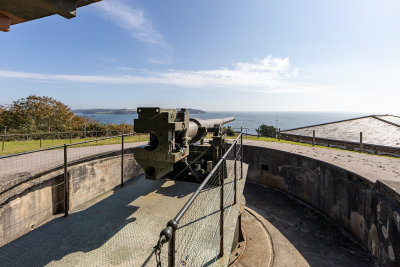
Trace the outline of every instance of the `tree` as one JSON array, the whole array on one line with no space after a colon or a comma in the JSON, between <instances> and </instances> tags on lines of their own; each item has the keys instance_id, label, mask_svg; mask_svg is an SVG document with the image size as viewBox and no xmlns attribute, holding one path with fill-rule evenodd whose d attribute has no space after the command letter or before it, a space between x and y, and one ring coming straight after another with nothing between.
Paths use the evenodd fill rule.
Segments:
<instances>
[{"instance_id":1,"label":"tree","mask_svg":"<svg viewBox=\"0 0 400 267\"><path fill-rule=\"evenodd\" d=\"M277 134L277 129L274 127L263 124L258 128L260 129L256 129L257 133L261 134L260 135L260 136L269 137L275 138Z\"/></svg>"},{"instance_id":2,"label":"tree","mask_svg":"<svg viewBox=\"0 0 400 267\"><path fill-rule=\"evenodd\" d=\"M2 131L4 129L4 125L3 118L4 115L3 115L5 111L5 107L1 105L0 106L0 130Z\"/></svg>"},{"instance_id":3,"label":"tree","mask_svg":"<svg viewBox=\"0 0 400 267\"><path fill-rule=\"evenodd\" d=\"M228 127L224 129L224 133L225 132L227 136L234 136L235 134L235 133L231 127L229 125Z\"/></svg>"},{"instance_id":4,"label":"tree","mask_svg":"<svg viewBox=\"0 0 400 267\"><path fill-rule=\"evenodd\" d=\"M62 131L71 130L79 127L84 124L84 119L74 115L74 114L68 106L50 97L31 95L26 98L19 99L6 107L6 109L2 113L3 124L9 129L15 130L19 132L55 131Z\"/></svg>"}]
</instances>

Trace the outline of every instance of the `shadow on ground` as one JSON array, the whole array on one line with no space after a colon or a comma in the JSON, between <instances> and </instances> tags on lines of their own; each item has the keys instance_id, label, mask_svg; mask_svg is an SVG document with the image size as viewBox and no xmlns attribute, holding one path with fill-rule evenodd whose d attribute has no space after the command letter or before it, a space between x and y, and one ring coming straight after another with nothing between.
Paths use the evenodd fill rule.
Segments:
<instances>
[{"instance_id":1,"label":"shadow on ground","mask_svg":"<svg viewBox=\"0 0 400 267\"><path fill-rule=\"evenodd\" d=\"M305 259L310 266L376 266L374 260L369 256L368 252L357 243L349 238L342 232L341 228L332 221L320 214L310 207L286 194L268 187L251 183L246 183L244 194L246 201L246 205L257 212L266 219L283 234Z\"/></svg>"},{"instance_id":2,"label":"shadow on ground","mask_svg":"<svg viewBox=\"0 0 400 267\"><path fill-rule=\"evenodd\" d=\"M43 266L49 263L58 261L70 254L77 252L90 252L102 246L119 232L123 228L128 224L135 222L136 219L135 214L139 208L130 204L137 199L152 192L169 196L173 196L177 185L173 185L166 187L161 187L165 181L162 180L158 181L154 181L153 186L148 186L148 183L143 183L139 186L131 181L121 188L117 188L111 195L89 207L83 210L72 213L67 217L59 217L53 220L12 242L0 248L0 266ZM180 195L174 197L182 197L194 191L187 189L183 191L180 189ZM134 236L124 237L127 238L134 238ZM74 265L73 261L70 265Z\"/></svg>"}]
</instances>

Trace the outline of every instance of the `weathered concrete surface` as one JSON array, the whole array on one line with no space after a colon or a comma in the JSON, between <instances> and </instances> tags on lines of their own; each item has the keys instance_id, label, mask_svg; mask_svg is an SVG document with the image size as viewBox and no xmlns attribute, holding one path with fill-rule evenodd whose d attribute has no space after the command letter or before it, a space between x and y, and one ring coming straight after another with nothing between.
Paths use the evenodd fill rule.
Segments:
<instances>
[{"instance_id":1,"label":"weathered concrete surface","mask_svg":"<svg viewBox=\"0 0 400 267\"><path fill-rule=\"evenodd\" d=\"M156 261L153 251L153 247L158 240L160 231L165 227L168 221L176 215L199 185L195 183L179 182L160 180L149 180L140 175L140 178L133 179L124 186L113 191L106 193L78 208L67 217L58 218L0 248L0 266L7 266L107 266L156 266ZM227 257L217 259L217 266L226 266L227 260L235 229L234 223L239 207L239 203L232 207L231 202L232 195L226 194L226 219L225 246ZM191 236L199 231L199 224L208 216L220 217L218 213L206 214L200 212L197 219L187 224L179 226L178 232ZM167 246L164 246L161 254L163 266L167 266ZM203 251L195 250L191 256L200 257ZM218 231L215 240L206 240L214 244L219 245ZM213 193L208 189L201 193L205 196ZM242 179L239 188L243 189L245 179ZM189 240L194 242L203 240ZM207 245L200 242L199 245ZM207 260L211 263L215 262Z\"/></svg>"},{"instance_id":2,"label":"weathered concrete surface","mask_svg":"<svg viewBox=\"0 0 400 267\"><path fill-rule=\"evenodd\" d=\"M363 143L381 146L394 147L400 148L400 144L399 140L400 136L400 125L393 122L400 120L400 118L395 116L375 116L370 116L346 120L337 122L333 122L288 130L281 132L284 134L313 137L313 130L315 130L316 137L325 139L338 140L353 142L359 142L360 138L360 132L363 132Z\"/></svg>"},{"instance_id":3,"label":"weathered concrete surface","mask_svg":"<svg viewBox=\"0 0 400 267\"><path fill-rule=\"evenodd\" d=\"M246 208L243 212L241 216L242 227L242 231L246 240L246 245L245 249L238 262L237 262L232 266L237 267L244 267L263 266L267 267L272 266L273 261L274 257L273 246L270 234L268 230L260 220L259 216L253 213L251 209Z\"/></svg>"},{"instance_id":4,"label":"weathered concrete surface","mask_svg":"<svg viewBox=\"0 0 400 267\"><path fill-rule=\"evenodd\" d=\"M249 163L248 180L283 190L299 198L315 207L340 224L363 244L379 260L380 264L387 266L398 266L400 262L400 206L397 200L394 186L382 186L385 181L372 182L370 178L377 180L376 176L366 178L355 173L340 167L341 161L335 161L331 164L320 160L325 160L330 157L326 155L319 155L319 152L329 154L329 152L312 148L315 153L313 158L285 151L285 145L279 150L279 144L275 144L275 149L268 148L268 144L253 142L252 145L245 146L244 160ZM397 185L399 181L389 175L388 180ZM302 153L309 148L297 148Z\"/></svg>"},{"instance_id":5,"label":"weathered concrete surface","mask_svg":"<svg viewBox=\"0 0 400 267\"><path fill-rule=\"evenodd\" d=\"M11 188L0 194L0 246L5 244L15 239L36 228L42 224L56 217L64 211L64 179L62 170L56 170L48 172L21 183ZM121 176L121 156L113 152L89 159L81 159L81 163L78 162L74 165L69 166L69 204L72 211L77 206L110 190L120 184ZM138 165L134 159L131 149L126 150L124 165L124 175L126 181L142 173L142 169Z\"/></svg>"},{"instance_id":6,"label":"weathered concrete surface","mask_svg":"<svg viewBox=\"0 0 400 267\"><path fill-rule=\"evenodd\" d=\"M247 210L250 206L249 214L258 217L262 217L259 220L267 230L272 240L273 254L273 266L366 266L375 266L374 259L356 242L345 234L338 225L312 208L284 193L261 185L250 183L246 183L245 194L247 205ZM263 253L268 253L268 247ZM252 265L255 266L268 266L266 265ZM244 258L239 261L244 262ZM256 254L261 254L261 251Z\"/></svg>"}]
</instances>

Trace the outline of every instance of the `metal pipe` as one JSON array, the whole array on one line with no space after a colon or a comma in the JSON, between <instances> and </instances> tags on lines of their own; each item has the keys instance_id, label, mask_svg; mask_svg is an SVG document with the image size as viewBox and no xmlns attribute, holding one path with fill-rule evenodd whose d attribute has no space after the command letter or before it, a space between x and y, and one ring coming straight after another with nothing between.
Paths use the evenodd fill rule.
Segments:
<instances>
[{"instance_id":1,"label":"metal pipe","mask_svg":"<svg viewBox=\"0 0 400 267\"><path fill-rule=\"evenodd\" d=\"M169 240L168 253L168 267L174 267L175 265L176 240L176 229L172 228L172 236L170 242Z\"/></svg>"},{"instance_id":2,"label":"metal pipe","mask_svg":"<svg viewBox=\"0 0 400 267\"><path fill-rule=\"evenodd\" d=\"M121 186L125 185L124 184L124 135L122 135L121 140L122 140L121 143Z\"/></svg>"},{"instance_id":3,"label":"metal pipe","mask_svg":"<svg viewBox=\"0 0 400 267\"><path fill-rule=\"evenodd\" d=\"M68 169L67 150L67 146L68 145L64 144L64 215L65 217L68 216L69 202L69 191L68 174Z\"/></svg>"},{"instance_id":4,"label":"metal pipe","mask_svg":"<svg viewBox=\"0 0 400 267\"><path fill-rule=\"evenodd\" d=\"M224 176L225 158L220 166L220 185L221 183L220 192L220 251L219 256L222 257L223 257L224 253Z\"/></svg>"},{"instance_id":5,"label":"metal pipe","mask_svg":"<svg viewBox=\"0 0 400 267\"><path fill-rule=\"evenodd\" d=\"M237 143L234 143L234 154L235 156L234 161L235 159L234 164L234 205L236 205L237 201L237 149L236 147Z\"/></svg>"},{"instance_id":6,"label":"metal pipe","mask_svg":"<svg viewBox=\"0 0 400 267\"><path fill-rule=\"evenodd\" d=\"M243 179L243 137L242 128L241 130L240 138L241 140L241 148L240 146L241 152L241 179Z\"/></svg>"}]
</instances>

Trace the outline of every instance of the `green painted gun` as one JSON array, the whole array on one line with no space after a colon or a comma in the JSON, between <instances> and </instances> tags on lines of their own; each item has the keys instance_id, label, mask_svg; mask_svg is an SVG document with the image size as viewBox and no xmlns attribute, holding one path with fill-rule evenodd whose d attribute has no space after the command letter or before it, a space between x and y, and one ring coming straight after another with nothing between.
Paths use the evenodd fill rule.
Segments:
<instances>
[{"instance_id":1,"label":"green painted gun","mask_svg":"<svg viewBox=\"0 0 400 267\"><path fill-rule=\"evenodd\" d=\"M150 133L150 142L144 146L134 148L134 156L136 160L144 170L147 179L152 179L169 178L174 179L191 176L197 180L201 180L201 175L206 173L206 169L210 169L210 161L215 162L217 157L221 154L224 149L224 139L221 130L221 126L234 120L234 117L219 119L212 119L206 120L193 118L189 118L189 112L185 109L167 109L146 107L137 109L138 117L134 122L134 130L138 133ZM214 132L213 142L212 140L209 145L204 145L204 139L209 131ZM188 164L188 158L193 160ZM195 166L194 170L191 166Z\"/></svg>"}]
</instances>

